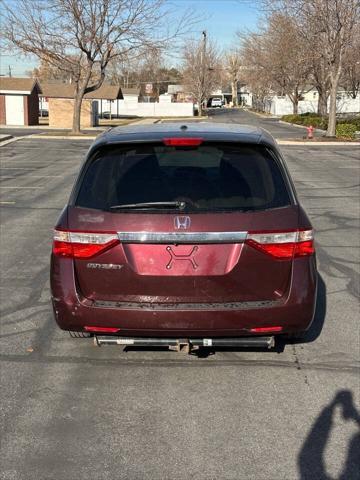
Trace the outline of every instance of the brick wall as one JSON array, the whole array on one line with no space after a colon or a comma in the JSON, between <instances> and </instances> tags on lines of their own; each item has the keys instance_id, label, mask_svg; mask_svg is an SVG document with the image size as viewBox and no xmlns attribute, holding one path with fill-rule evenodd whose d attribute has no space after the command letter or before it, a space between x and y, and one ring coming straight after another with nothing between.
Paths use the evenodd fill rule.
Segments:
<instances>
[{"instance_id":1,"label":"brick wall","mask_svg":"<svg viewBox=\"0 0 360 480\"><path fill-rule=\"evenodd\" d=\"M72 128L74 99L48 98L49 112L49 126L53 127L62 128ZM81 128L85 128L93 126L92 123L92 104L91 100L83 100L82 104L81 113Z\"/></svg>"}]
</instances>

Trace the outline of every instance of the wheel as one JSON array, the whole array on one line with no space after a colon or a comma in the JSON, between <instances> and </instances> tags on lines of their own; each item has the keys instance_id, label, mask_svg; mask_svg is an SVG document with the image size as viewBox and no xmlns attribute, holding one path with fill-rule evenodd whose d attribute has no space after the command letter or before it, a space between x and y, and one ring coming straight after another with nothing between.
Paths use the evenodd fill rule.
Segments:
<instances>
[{"instance_id":1,"label":"wheel","mask_svg":"<svg viewBox=\"0 0 360 480\"><path fill-rule=\"evenodd\" d=\"M300 331L300 332L284 334L283 337L284 338L287 340L292 341L302 341L305 339L307 332L308 331Z\"/></svg>"}]
</instances>

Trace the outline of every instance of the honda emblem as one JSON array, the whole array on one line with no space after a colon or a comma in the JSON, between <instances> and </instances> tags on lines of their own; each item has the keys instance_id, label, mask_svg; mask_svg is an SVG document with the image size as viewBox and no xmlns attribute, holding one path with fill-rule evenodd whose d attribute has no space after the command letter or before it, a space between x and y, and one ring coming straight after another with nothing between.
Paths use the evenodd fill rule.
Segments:
<instances>
[{"instance_id":1,"label":"honda emblem","mask_svg":"<svg viewBox=\"0 0 360 480\"><path fill-rule=\"evenodd\" d=\"M191 220L189 216L176 216L174 219L174 225L175 229L180 230L184 230L189 229L191 224Z\"/></svg>"}]
</instances>

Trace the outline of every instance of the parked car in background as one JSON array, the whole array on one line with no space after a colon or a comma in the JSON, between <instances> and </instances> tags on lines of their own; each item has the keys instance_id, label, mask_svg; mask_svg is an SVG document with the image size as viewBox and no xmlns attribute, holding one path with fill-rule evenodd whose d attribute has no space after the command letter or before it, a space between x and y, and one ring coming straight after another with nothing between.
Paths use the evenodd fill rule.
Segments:
<instances>
[{"instance_id":1,"label":"parked car in background","mask_svg":"<svg viewBox=\"0 0 360 480\"><path fill-rule=\"evenodd\" d=\"M223 106L223 102L221 98L219 98L215 97L217 98L212 98L211 103L211 107L214 108L221 108Z\"/></svg>"},{"instance_id":2,"label":"parked car in background","mask_svg":"<svg viewBox=\"0 0 360 480\"><path fill-rule=\"evenodd\" d=\"M55 318L60 328L81 335L94 335L99 343L141 344L203 346L220 345L273 346L275 334L300 335L309 328L314 315L317 279L313 228L298 200L286 166L273 138L261 129L237 125L202 123L182 126L171 124L115 128L101 135L90 148L68 203L55 226L51 267L51 289Z\"/></svg>"},{"instance_id":3,"label":"parked car in background","mask_svg":"<svg viewBox=\"0 0 360 480\"><path fill-rule=\"evenodd\" d=\"M101 113L100 113L99 117L105 119L107 119L116 118L116 114L111 114L111 112L109 111L105 111Z\"/></svg>"}]
</instances>

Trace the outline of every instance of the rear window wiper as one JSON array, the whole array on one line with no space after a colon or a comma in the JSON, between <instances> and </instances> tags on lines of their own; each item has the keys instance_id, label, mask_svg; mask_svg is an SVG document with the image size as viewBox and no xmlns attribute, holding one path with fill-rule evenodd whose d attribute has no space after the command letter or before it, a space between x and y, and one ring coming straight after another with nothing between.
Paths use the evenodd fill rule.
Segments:
<instances>
[{"instance_id":1,"label":"rear window wiper","mask_svg":"<svg viewBox=\"0 0 360 480\"><path fill-rule=\"evenodd\" d=\"M110 210L133 209L152 209L150 208L159 209L176 209L183 210L186 206L186 202L182 201L163 201L161 202L144 202L140 203L122 204L110 206Z\"/></svg>"}]
</instances>

